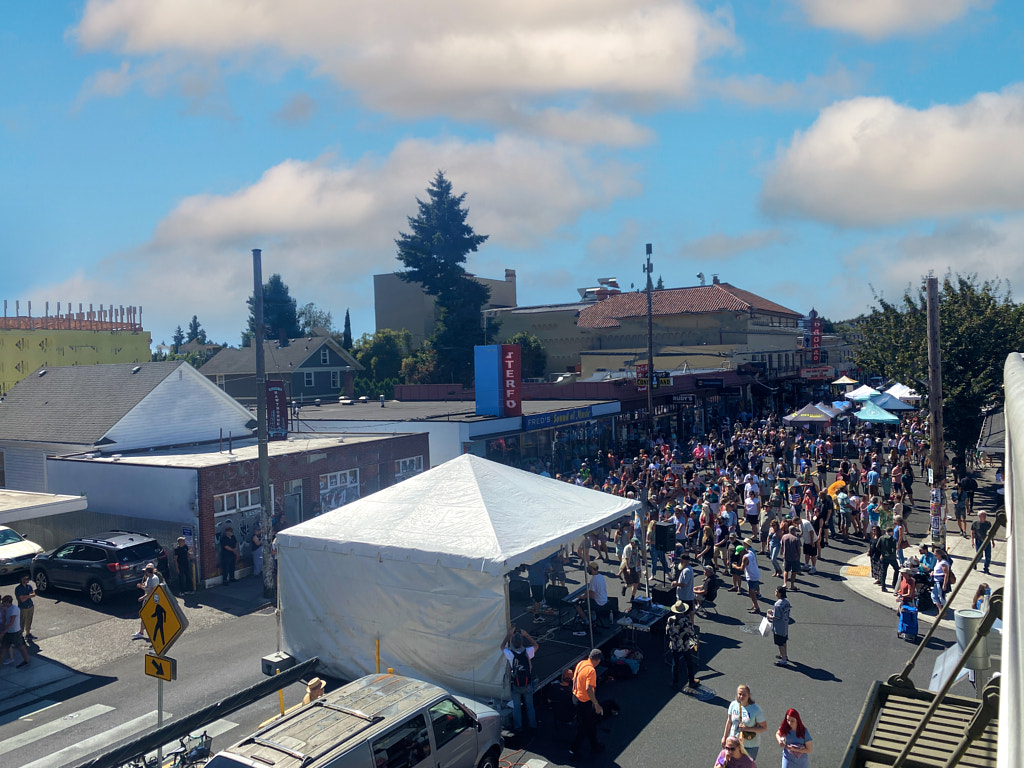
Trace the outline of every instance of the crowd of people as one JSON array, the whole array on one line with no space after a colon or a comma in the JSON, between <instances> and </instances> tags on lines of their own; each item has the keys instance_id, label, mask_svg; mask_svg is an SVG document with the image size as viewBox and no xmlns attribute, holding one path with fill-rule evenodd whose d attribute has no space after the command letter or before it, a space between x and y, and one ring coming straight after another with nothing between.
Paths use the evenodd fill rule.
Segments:
<instances>
[{"instance_id":1,"label":"crowd of people","mask_svg":"<svg viewBox=\"0 0 1024 768\"><path fill-rule=\"evenodd\" d=\"M928 504L930 499L915 499L913 483L930 469L927 420L917 415L905 418L898 428L879 429L866 426L851 434L817 433L786 425L774 416L728 426L699 440L680 441L663 436L632 456L613 450L598 456L577 458L572 472L557 474L556 479L641 501L639 512L611 530L595 530L556 559L563 563L574 555L590 566L591 553L610 561L609 545L613 546L622 595L634 599L647 580L676 591L666 629L674 689L699 689L696 612L722 590L749 598L749 614L764 615L762 585L766 577L779 580L765 616L778 651L776 665L789 666L790 592L800 592L800 579L815 575L822 551L835 539L867 546L876 583L885 591L890 567L893 571L892 586L911 569L927 573L936 605L943 605L954 575L946 549L921 545L918 557L909 557L907 517L916 503ZM746 686L741 686L731 707L716 766L754 766L761 734L768 729ZM809 765L813 742L797 711L789 710L775 733L787 768ZM957 457L949 465L957 521L972 514L977 481ZM575 750L591 735L591 719L580 719ZM988 529L974 525L971 536L983 538ZM917 599L918 586L912 598L902 587L899 600ZM605 601L607 585L600 581Z\"/></svg>"}]
</instances>

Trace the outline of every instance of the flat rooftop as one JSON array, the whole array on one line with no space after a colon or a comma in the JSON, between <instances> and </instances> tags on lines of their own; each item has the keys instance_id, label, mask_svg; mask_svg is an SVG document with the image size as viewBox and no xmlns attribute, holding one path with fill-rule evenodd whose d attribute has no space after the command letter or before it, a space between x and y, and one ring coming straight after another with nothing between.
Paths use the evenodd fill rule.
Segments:
<instances>
[{"instance_id":1,"label":"flat rooftop","mask_svg":"<svg viewBox=\"0 0 1024 768\"><path fill-rule=\"evenodd\" d=\"M110 464L114 463L151 466L187 468L202 468L258 459L258 444L255 438L234 441L229 453L228 443L193 446L187 449L175 448L133 453L96 455L89 459L89 454L61 457L52 460L83 461ZM351 433L327 435L319 433L314 437L292 435L286 440L269 441L267 453L270 457L319 452L342 445L355 445L381 441L397 434L410 434L410 432L392 433Z\"/></svg>"},{"instance_id":2,"label":"flat rooftop","mask_svg":"<svg viewBox=\"0 0 1024 768\"><path fill-rule=\"evenodd\" d=\"M499 418L494 416L478 416L475 412L475 402L471 400L427 401L386 401L386 407L381 408L378 400L354 401L352 405L343 405L339 403L330 403L319 407L307 405L302 408L299 417L300 421L339 421L406 422L449 421L474 423ZM607 400L523 400L523 415L534 415L601 404L615 401Z\"/></svg>"}]
</instances>

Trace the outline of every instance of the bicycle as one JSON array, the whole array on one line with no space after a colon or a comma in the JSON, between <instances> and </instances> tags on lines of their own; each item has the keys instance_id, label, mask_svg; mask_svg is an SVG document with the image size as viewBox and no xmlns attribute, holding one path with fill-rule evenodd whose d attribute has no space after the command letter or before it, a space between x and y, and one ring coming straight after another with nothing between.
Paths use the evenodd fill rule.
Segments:
<instances>
[{"instance_id":1,"label":"bicycle","mask_svg":"<svg viewBox=\"0 0 1024 768\"><path fill-rule=\"evenodd\" d=\"M212 746L212 738L204 731L199 735L189 734L179 739L180 746L169 752L167 756L173 760L169 763L170 768L191 768L195 766L204 766L211 756Z\"/></svg>"}]
</instances>

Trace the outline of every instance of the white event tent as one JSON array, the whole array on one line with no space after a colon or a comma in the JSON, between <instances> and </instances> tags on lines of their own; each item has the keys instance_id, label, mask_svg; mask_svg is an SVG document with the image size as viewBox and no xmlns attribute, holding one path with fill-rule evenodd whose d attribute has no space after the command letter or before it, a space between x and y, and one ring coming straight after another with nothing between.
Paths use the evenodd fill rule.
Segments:
<instances>
[{"instance_id":1,"label":"white event tent","mask_svg":"<svg viewBox=\"0 0 1024 768\"><path fill-rule=\"evenodd\" d=\"M884 392L901 400L909 401L910 400L920 400L921 396L916 391L901 383L895 383Z\"/></svg>"},{"instance_id":2,"label":"white event tent","mask_svg":"<svg viewBox=\"0 0 1024 768\"><path fill-rule=\"evenodd\" d=\"M381 666L448 687L481 700L502 698L507 664L499 649L509 627L508 572L554 553L563 544L636 510L638 502L546 478L471 455L463 455L428 471L328 513L281 531L277 538L279 557L279 588L283 649L301 660L318 655L326 673L349 680L377 671L377 642Z\"/></svg>"},{"instance_id":3,"label":"white event tent","mask_svg":"<svg viewBox=\"0 0 1024 768\"><path fill-rule=\"evenodd\" d=\"M859 402L867 400L880 394L879 390L873 388L867 385L863 385L845 394L846 399Z\"/></svg>"}]
</instances>

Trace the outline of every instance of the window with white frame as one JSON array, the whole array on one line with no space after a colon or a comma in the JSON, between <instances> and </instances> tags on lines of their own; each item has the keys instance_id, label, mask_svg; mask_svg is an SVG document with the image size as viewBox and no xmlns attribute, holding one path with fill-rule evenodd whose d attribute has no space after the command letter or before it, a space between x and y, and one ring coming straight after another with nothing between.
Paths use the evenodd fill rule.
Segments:
<instances>
[{"instance_id":1,"label":"window with white frame","mask_svg":"<svg viewBox=\"0 0 1024 768\"><path fill-rule=\"evenodd\" d=\"M423 457L422 455L413 457L395 460L395 476L396 482L418 474L423 471Z\"/></svg>"},{"instance_id":2,"label":"window with white frame","mask_svg":"<svg viewBox=\"0 0 1024 768\"><path fill-rule=\"evenodd\" d=\"M223 390L225 387L225 376L222 374L216 374L216 385Z\"/></svg>"},{"instance_id":3,"label":"window with white frame","mask_svg":"<svg viewBox=\"0 0 1024 768\"><path fill-rule=\"evenodd\" d=\"M340 389L340 372L336 371L331 371L331 389Z\"/></svg>"},{"instance_id":4,"label":"window with white frame","mask_svg":"<svg viewBox=\"0 0 1024 768\"><path fill-rule=\"evenodd\" d=\"M359 469L352 469L323 474L319 476L320 494L320 505L323 513L338 508L359 498Z\"/></svg>"},{"instance_id":5,"label":"window with white frame","mask_svg":"<svg viewBox=\"0 0 1024 768\"><path fill-rule=\"evenodd\" d=\"M260 491L259 487L248 489L214 496L214 512L215 516L240 512L260 508Z\"/></svg>"},{"instance_id":6,"label":"window with white frame","mask_svg":"<svg viewBox=\"0 0 1024 768\"><path fill-rule=\"evenodd\" d=\"M306 387L314 387L314 374L311 370L304 373L304 383Z\"/></svg>"},{"instance_id":7,"label":"window with white frame","mask_svg":"<svg viewBox=\"0 0 1024 768\"><path fill-rule=\"evenodd\" d=\"M329 355L329 349L325 346L320 349L320 361L322 365L328 365L330 360Z\"/></svg>"}]
</instances>

